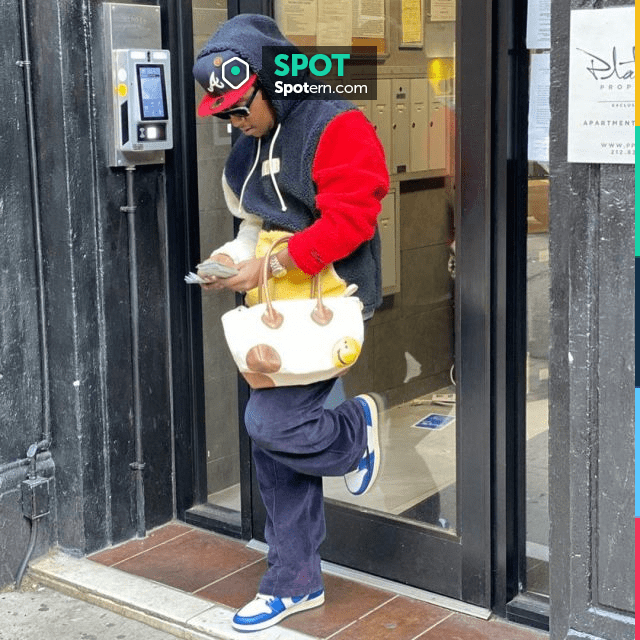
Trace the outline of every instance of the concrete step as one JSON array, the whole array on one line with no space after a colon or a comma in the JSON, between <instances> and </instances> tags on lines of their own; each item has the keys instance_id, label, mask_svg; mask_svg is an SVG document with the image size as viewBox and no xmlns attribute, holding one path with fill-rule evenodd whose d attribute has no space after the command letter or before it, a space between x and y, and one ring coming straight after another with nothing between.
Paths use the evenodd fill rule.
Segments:
<instances>
[{"instance_id":1,"label":"concrete step","mask_svg":"<svg viewBox=\"0 0 640 640\"><path fill-rule=\"evenodd\" d=\"M37 582L60 592L97 605L124 616L138 621L186 640L247 640L247 634L233 630L230 623L235 610L186 593L177 589L109 567L104 566L85 558L76 558L56 550L32 563L28 575ZM279 626L253 633L250 638L257 640L317 640L311 636Z\"/></svg>"}]
</instances>

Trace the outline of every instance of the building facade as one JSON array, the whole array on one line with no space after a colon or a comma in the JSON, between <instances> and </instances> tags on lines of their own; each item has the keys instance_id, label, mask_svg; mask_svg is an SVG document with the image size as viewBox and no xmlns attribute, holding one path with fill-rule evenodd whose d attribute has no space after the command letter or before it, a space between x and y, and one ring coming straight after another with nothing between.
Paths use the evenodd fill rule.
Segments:
<instances>
[{"instance_id":1,"label":"building facade","mask_svg":"<svg viewBox=\"0 0 640 640\"><path fill-rule=\"evenodd\" d=\"M400 2L388 0L379 14L348 16L350 44L375 46L379 88L376 99L355 101L376 125L386 150L393 187L381 215L385 301L372 323L363 357L342 385L347 395L370 389L384 393L393 411L386 440L390 459L403 461L370 505L352 504L328 481L326 559L495 610L501 616L550 629L551 638L625 639L634 636L633 523L633 307L623 302L633 291L634 166L567 162L567 134L571 12L630 6L626 0L551 2L551 45L530 48L526 36L527 7L507 0L478 3L422 2L418 19ZM190 74L194 56L216 26L233 14L251 12L271 14L298 44L331 46L336 24L313 13L293 21L289 2L214 0L144 2L135 27L159 26L160 48L170 51L173 146L162 163L140 164L132 171L110 166L108 113L113 95L106 72L105 15L110 3L0 0L5 48L0 207L0 587L13 583L26 562L55 546L81 556L136 536L175 518L247 539L262 536L264 513L255 486L241 413L247 394L226 351L218 316L237 302L232 297L206 298L182 279L209 251L234 235L218 182L232 139L224 125L194 116L199 93ZM550 150L548 163L527 156L530 63L536 49L550 53ZM375 548L392 540L394 553L379 554Z\"/></svg>"}]
</instances>

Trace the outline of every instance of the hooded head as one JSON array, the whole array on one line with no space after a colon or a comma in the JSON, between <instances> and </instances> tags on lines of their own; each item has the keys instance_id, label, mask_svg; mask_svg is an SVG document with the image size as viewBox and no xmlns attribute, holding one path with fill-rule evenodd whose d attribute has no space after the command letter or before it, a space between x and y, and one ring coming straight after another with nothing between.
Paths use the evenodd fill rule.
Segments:
<instances>
[{"instance_id":1,"label":"hooded head","mask_svg":"<svg viewBox=\"0 0 640 640\"><path fill-rule=\"evenodd\" d=\"M193 70L194 76L207 93L199 105L198 114L202 116L213 115L230 108L240 100L254 82L258 81L262 90L272 106L278 121L282 121L295 105L297 101L279 99L275 91L274 78L263 69L270 67L263 59L263 47L293 47L292 43L286 39L273 19L262 15L252 14L242 14L232 18L223 24L210 38L198 55Z\"/></svg>"}]
</instances>

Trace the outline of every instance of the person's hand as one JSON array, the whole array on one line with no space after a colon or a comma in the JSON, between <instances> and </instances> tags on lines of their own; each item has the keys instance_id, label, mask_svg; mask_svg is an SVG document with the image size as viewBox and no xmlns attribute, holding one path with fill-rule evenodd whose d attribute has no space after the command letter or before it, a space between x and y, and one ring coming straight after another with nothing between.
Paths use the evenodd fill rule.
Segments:
<instances>
[{"instance_id":1,"label":"person's hand","mask_svg":"<svg viewBox=\"0 0 640 640\"><path fill-rule=\"evenodd\" d=\"M221 278L209 275L198 273L202 279L208 283L199 285L205 290L213 290L228 289L236 292L243 293L257 286L258 286L263 263L263 258L254 258L235 264L227 254L217 254L204 262L216 260L224 264L234 266L238 269L239 273L228 278Z\"/></svg>"},{"instance_id":2,"label":"person's hand","mask_svg":"<svg viewBox=\"0 0 640 640\"><path fill-rule=\"evenodd\" d=\"M228 279L228 286L234 290L243 293L258 286L260 282L264 261L264 258L254 258L241 262L236 265L239 271L239 274Z\"/></svg>"},{"instance_id":3,"label":"person's hand","mask_svg":"<svg viewBox=\"0 0 640 640\"><path fill-rule=\"evenodd\" d=\"M219 278L210 274L206 274L199 270L196 274L205 281L207 282L200 284L201 288L207 291L225 289L224 278ZM202 263L203 264L214 262L218 262L230 266L236 266L232 258L226 254L215 254L217 255L211 256Z\"/></svg>"}]
</instances>

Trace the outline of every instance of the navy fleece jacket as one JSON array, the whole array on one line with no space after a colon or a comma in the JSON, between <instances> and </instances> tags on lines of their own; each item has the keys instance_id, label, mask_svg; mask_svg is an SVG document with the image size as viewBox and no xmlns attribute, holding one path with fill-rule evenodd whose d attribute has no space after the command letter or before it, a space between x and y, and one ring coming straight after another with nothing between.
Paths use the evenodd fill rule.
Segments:
<instances>
[{"instance_id":1,"label":"navy fleece jacket","mask_svg":"<svg viewBox=\"0 0 640 640\"><path fill-rule=\"evenodd\" d=\"M373 127L351 102L335 98L326 100L282 99L276 92L275 79L263 70L263 46L292 46L281 33L273 20L264 16L244 14L225 22L199 54L230 50L248 62L254 71L276 114L276 127L259 141L249 137L241 137L233 147L225 166L225 178L237 198L241 195L244 210L262 218L264 228L294 231L288 250L298 267L310 275L333 263L337 273L348 283L355 283L364 306L365 317L370 317L381 302L380 244L376 222L381 207L380 202L388 191L389 179L382 147ZM279 160L279 165L268 161L269 153ZM258 154L257 171L249 175Z\"/></svg>"}]
</instances>

